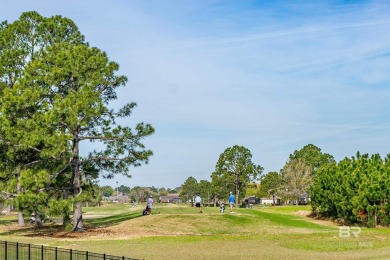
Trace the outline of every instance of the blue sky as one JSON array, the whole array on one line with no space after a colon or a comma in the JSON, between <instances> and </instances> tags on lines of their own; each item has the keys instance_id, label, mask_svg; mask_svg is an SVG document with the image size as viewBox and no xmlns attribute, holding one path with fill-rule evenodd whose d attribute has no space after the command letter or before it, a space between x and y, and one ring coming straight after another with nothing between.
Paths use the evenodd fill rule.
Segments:
<instances>
[{"instance_id":1,"label":"blue sky","mask_svg":"<svg viewBox=\"0 0 390 260\"><path fill-rule=\"evenodd\" d=\"M129 78L127 86L119 90L119 99L112 105L117 106L134 100L138 105L131 118L120 123L132 126L141 121L151 123L156 129L156 133L144 142L155 153L148 165L130 170L133 178L117 177L99 184L116 186L116 182L132 187L137 185L174 188L181 185L189 176L209 180L219 156L225 149L234 145L246 146L253 154L253 162L264 167L264 172L279 171L285 164L290 154L308 144L314 144L338 160L356 155L356 151L386 155L390 152L390 1L178 1L75 0L59 1L7 1L1 0L0 20L15 21L23 11L38 11L42 16L62 15L73 20L91 45L106 51L110 59L120 64L120 72ZM82 149L85 153L90 147L87 143Z\"/></svg>"}]
</instances>

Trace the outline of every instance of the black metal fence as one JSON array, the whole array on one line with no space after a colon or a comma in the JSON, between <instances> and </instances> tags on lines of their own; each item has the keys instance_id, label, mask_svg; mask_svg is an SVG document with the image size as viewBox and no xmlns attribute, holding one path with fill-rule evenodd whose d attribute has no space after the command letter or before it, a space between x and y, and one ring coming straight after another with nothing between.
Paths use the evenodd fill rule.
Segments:
<instances>
[{"instance_id":1,"label":"black metal fence","mask_svg":"<svg viewBox=\"0 0 390 260\"><path fill-rule=\"evenodd\" d=\"M80 251L69 249L65 249L61 248L35 245L20 243L16 242L0 241L0 260L132 260L136 258L129 258L122 256L115 256L104 254L94 253L86 251Z\"/></svg>"}]
</instances>

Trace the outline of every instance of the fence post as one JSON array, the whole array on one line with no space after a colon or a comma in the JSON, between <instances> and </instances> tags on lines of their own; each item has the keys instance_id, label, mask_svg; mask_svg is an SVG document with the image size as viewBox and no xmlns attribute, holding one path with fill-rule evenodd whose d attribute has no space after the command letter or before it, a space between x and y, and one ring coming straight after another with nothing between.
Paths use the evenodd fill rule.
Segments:
<instances>
[{"instance_id":1,"label":"fence post","mask_svg":"<svg viewBox=\"0 0 390 260\"><path fill-rule=\"evenodd\" d=\"M31 251L30 253L31 247L30 242L28 245L28 260L30 260L30 255Z\"/></svg>"},{"instance_id":2,"label":"fence post","mask_svg":"<svg viewBox=\"0 0 390 260\"><path fill-rule=\"evenodd\" d=\"M70 258L68 259L72 260L72 249L70 249Z\"/></svg>"},{"instance_id":3,"label":"fence post","mask_svg":"<svg viewBox=\"0 0 390 260\"><path fill-rule=\"evenodd\" d=\"M86 251L86 260L88 260L88 251Z\"/></svg>"},{"instance_id":4,"label":"fence post","mask_svg":"<svg viewBox=\"0 0 390 260\"><path fill-rule=\"evenodd\" d=\"M55 260L57 260L58 259L57 254L57 247L55 247Z\"/></svg>"},{"instance_id":5,"label":"fence post","mask_svg":"<svg viewBox=\"0 0 390 260\"><path fill-rule=\"evenodd\" d=\"M16 244L16 259L18 260L19 259L18 257L19 249L18 251L19 245L17 241Z\"/></svg>"},{"instance_id":6,"label":"fence post","mask_svg":"<svg viewBox=\"0 0 390 260\"><path fill-rule=\"evenodd\" d=\"M106 260L106 254L104 253L103 255L103 259Z\"/></svg>"},{"instance_id":7,"label":"fence post","mask_svg":"<svg viewBox=\"0 0 390 260\"><path fill-rule=\"evenodd\" d=\"M5 255L4 253L5 258L3 259L7 260L7 241L5 241L5 246L4 244L5 250Z\"/></svg>"},{"instance_id":8,"label":"fence post","mask_svg":"<svg viewBox=\"0 0 390 260\"><path fill-rule=\"evenodd\" d=\"M41 249L41 260L44 260L44 247L42 244Z\"/></svg>"}]
</instances>

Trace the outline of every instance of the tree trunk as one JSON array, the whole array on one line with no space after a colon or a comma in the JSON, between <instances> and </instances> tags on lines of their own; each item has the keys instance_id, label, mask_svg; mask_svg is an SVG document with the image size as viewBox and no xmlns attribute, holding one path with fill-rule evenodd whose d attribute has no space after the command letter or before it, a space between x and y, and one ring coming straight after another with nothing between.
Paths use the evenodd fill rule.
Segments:
<instances>
[{"instance_id":1,"label":"tree trunk","mask_svg":"<svg viewBox=\"0 0 390 260\"><path fill-rule=\"evenodd\" d=\"M235 206L238 207L239 197L239 189L238 184L239 186L239 176L237 173L235 176L235 193L236 197Z\"/></svg>"},{"instance_id":2,"label":"tree trunk","mask_svg":"<svg viewBox=\"0 0 390 260\"><path fill-rule=\"evenodd\" d=\"M23 213L19 211L18 214L18 226L25 226L25 222L24 220ZM21 192L20 183L20 174L18 174L18 180L16 189L16 193L19 194Z\"/></svg>"},{"instance_id":3,"label":"tree trunk","mask_svg":"<svg viewBox=\"0 0 390 260\"><path fill-rule=\"evenodd\" d=\"M239 205L239 191L237 188L236 193L236 199L235 204L237 208Z\"/></svg>"},{"instance_id":4,"label":"tree trunk","mask_svg":"<svg viewBox=\"0 0 390 260\"><path fill-rule=\"evenodd\" d=\"M19 211L18 214L18 226L25 226L25 222L24 220L23 213Z\"/></svg>"},{"instance_id":5,"label":"tree trunk","mask_svg":"<svg viewBox=\"0 0 390 260\"><path fill-rule=\"evenodd\" d=\"M73 134L74 137L73 142L73 154L72 163L73 185L73 194L76 201L73 208L74 209L73 218L73 230L78 232L82 232L84 231L82 215L82 203L81 201L77 201L77 197L80 195L81 189L81 180L80 165L79 148L79 144L78 133L76 129Z\"/></svg>"},{"instance_id":6,"label":"tree trunk","mask_svg":"<svg viewBox=\"0 0 390 260\"><path fill-rule=\"evenodd\" d=\"M73 223L73 230L79 232L83 232L84 230L83 226L82 211L82 203L80 202L76 202L74 206Z\"/></svg>"},{"instance_id":7,"label":"tree trunk","mask_svg":"<svg viewBox=\"0 0 390 260\"><path fill-rule=\"evenodd\" d=\"M10 215L11 213L11 205L7 205L7 210L6 215Z\"/></svg>"},{"instance_id":8,"label":"tree trunk","mask_svg":"<svg viewBox=\"0 0 390 260\"><path fill-rule=\"evenodd\" d=\"M42 226L42 221L40 215L38 211L36 211L34 212L35 216L35 228L41 228Z\"/></svg>"}]
</instances>

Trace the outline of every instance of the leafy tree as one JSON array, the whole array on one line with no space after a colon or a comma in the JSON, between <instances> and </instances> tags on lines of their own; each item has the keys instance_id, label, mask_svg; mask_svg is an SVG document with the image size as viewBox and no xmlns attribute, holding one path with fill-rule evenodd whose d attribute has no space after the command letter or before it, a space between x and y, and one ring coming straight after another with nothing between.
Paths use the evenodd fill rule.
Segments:
<instances>
[{"instance_id":1,"label":"leafy tree","mask_svg":"<svg viewBox=\"0 0 390 260\"><path fill-rule=\"evenodd\" d=\"M329 164L334 162L335 161L333 156L329 154L321 152L321 149L312 144L308 144L301 149L299 150L295 150L293 154L290 154L289 160L291 161L295 159L300 159L306 164L312 167L312 172L315 173L315 171L321 167L324 167Z\"/></svg>"},{"instance_id":2,"label":"leafy tree","mask_svg":"<svg viewBox=\"0 0 390 260\"><path fill-rule=\"evenodd\" d=\"M259 184L255 182L251 182L250 184L249 182L245 191L245 197L256 196L257 196L257 193L258 195L260 185Z\"/></svg>"},{"instance_id":3,"label":"leafy tree","mask_svg":"<svg viewBox=\"0 0 390 260\"><path fill-rule=\"evenodd\" d=\"M179 188L172 189L168 188L167 191L169 194L173 194L178 193Z\"/></svg>"},{"instance_id":4,"label":"leafy tree","mask_svg":"<svg viewBox=\"0 0 390 260\"><path fill-rule=\"evenodd\" d=\"M15 206L20 210L24 212L29 213L33 212L36 217L35 225L39 227L41 224L41 216L45 215L46 209L46 204L48 203L49 199L48 193L39 191L46 186L49 179L48 172L44 170L37 172L33 175L31 174L30 169L26 169L21 172L20 183L21 187L27 187L21 193L20 195L15 197ZM32 175L36 178L31 178Z\"/></svg>"},{"instance_id":5,"label":"leafy tree","mask_svg":"<svg viewBox=\"0 0 390 260\"><path fill-rule=\"evenodd\" d=\"M110 186L106 185L107 186L103 186L100 188L103 196L105 197L109 197L114 193L114 189Z\"/></svg>"},{"instance_id":6,"label":"leafy tree","mask_svg":"<svg viewBox=\"0 0 390 260\"><path fill-rule=\"evenodd\" d=\"M182 200L185 201L191 200L191 204L193 207L193 201L195 196L199 191L198 183L197 180L193 177L188 177L182 186L182 189L179 195Z\"/></svg>"},{"instance_id":7,"label":"leafy tree","mask_svg":"<svg viewBox=\"0 0 390 260\"><path fill-rule=\"evenodd\" d=\"M29 196L24 191L33 182L36 181L41 183L48 180L36 180L39 176L43 177L43 175L37 173L40 169L42 173L42 167L32 166L26 167L30 162L37 159L37 153L31 150L16 148L16 149L11 145L3 145L2 154L0 164L0 187L7 205L9 205L9 209L13 204L18 210L18 226L25 226L23 215L30 215L34 208L29 205L24 205L23 207L19 207L19 203L15 204L15 201L17 201L18 197L26 195L27 196L24 201L29 202ZM29 194L35 196L42 195L42 190L37 189L33 192ZM31 182L26 182L27 174L35 173ZM43 203L43 200L34 200L34 205L40 201ZM40 222L38 220L35 225L40 226ZM23 174L24 183L20 182ZM32 188L37 187L35 184ZM41 194L36 194L38 192Z\"/></svg>"},{"instance_id":8,"label":"leafy tree","mask_svg":"<svg viewBox=\"0 0 390 260\"><path fill-rule=\"evenodd\" d=\"M88 207L88 205L95 206L99 206L100 208L100 204L103 198L103 195L99 186L95 183L91 183L87 190L89 195L87 199L86 197L86 203Z\"/></svg>"},{"instance_id":9,"label":"leafy tree","mask_svg":"<svg viewBox=\"0 0 390 260\"><path fill-rule=\"evenodd\" d=\"M299 201L300 196L308 192L313 179L312 174L312 167L304 162L302 159L293 159L287 163L283 169L282 173L283 183L281 191L285 194L288 198L296 200L297 206Z\"/></svg>"},{"instance_id":10,"label":"leafy tree","mask_svg":"<svg viewBox=\"0 0 390 260\"><path fill-rule=\"evenodd\" d=\"M150 193L150 192L148 189L148 188L138 186L134 186L132 190L131 188L130 197L132 200L137 202L140 203L144 202L147 196L148 197Z\"/></svg>"},{"instance_id":11,"label":"leafy tree","mask_svg":"<svg viewBox=\"0 0 390 260\"><path fill-rule=\"evenodd\" d=\"M162 188L158 189L158 192L159 196L164 196L168 195L168 193L167 188L166 190L163 186Z\"/></svg>"},{"instance_id":12,"label":"leafy tree","mask_svg":"<svg viewBox=\"0 0 390 260\"><path fill-rule=\"evenodd\" d=\"M158 193L158 188L157 188L153 186L149 188L150 190L151 191L155 193Z\"/></svg>"},{"instance_id":13,"label":"leafy tree","mask_svg":"<svg viewBox=\"0 0 390 260\"><path fill-rule=\"evenodd\" d=\"M129 194L131 190L130 187L124 185L120 185L122 186L118 187L118 191L123 194Z\"/></svg>"},{"instance_id":14,"label":"leafy tree","mask_svg":"<svg viewBox=\"0 0 390 260\"><path fill-rule=\"evenodd\" d=\"M260 185L259 194L258 192L259 197L271 197L272 195L273 201L274 206L275 204L275 197L278 193L282 184L282 177L279 173L275 172L270 172L264 176L261 181Z\"/></svg>"},{"instance_id":15,"label":"leafy tree","mask_svg":"<svg viewBox=\"0 0 390 260\"><path fill-rule=\"evenodd\" d=\"M109 60L106 54L97 48L89 46L71 21L67 19L58 28L49 23L48 27L52 26L49 34L41 30L33 30L29 31L36 33L38 38L47 39L49 35L59 35L59 40L49 38L47 46L45 41L33 59L27 59L19 80L12 88L5 88L3 93L2 104L4 108L14 107L22 111L32 112L23 117L17 118L15 122L18 141L23 140L22 144L28 147L36 147L37 139L43 142L44 149L40 151L41 156L60 158L65 163L64 167L52 175L57 176L70 169L71 175L69 186L72 190L72 196L74 200L73 219L73 229L78 232L83 230L82 210L83 188L84 184L89 178L94 177L83 170L85 166L96 169L104 173L103 177L111 178L115 174L123 174L130 177L129 173L129 166L139 166L143 163L148 163L148 159L152 154L151 150L146 150L141 140L155 132L151 125L142 123L137 124L134 129L117 125L116 119L129 117L136 104L132 103L127 104L117 111L109 108L109 102L116 99L116 88L126 85L127 77L115 75L119 68L118 64ZM98 151L92 151L86 158L80 155L81 144L86 141L100 142L102 149ZM69 29L75 30L76 40L60 40L71 38L67 35ZM6 132L11 134L11 130L5 127ZM10 63L18 61L11 59ZM74 26L69 28L68 23ZM11 80L7 77L6 82ZM40 139L36 137L46 137Z\"/></svg>"},{"instance_id":16,"label":"leafy tree","mask_svg":"<svg viewBox=\"0 0 390 260\"><path fill-rule=\"evenodd\" d=\"M239 198L240 194L244 193L248 183L259 179L263 170L263 168L259 165L255 165L252 161L252 155L248 149L242 146L235 146L228 148L221 154L217 163L216 168L212 175L212 180L215 184L220 185L221 189L216 192L226 192L225 196L228 197L228 190L234 190L236 197L236 206L238 206Z\"/></svg>"},{"instance_id":17,"label":"leafy tree","mask_svg":"<svg viewBox=\"0 0 390 260\"><path fill-rule=\"evenodd\" d=\"M146 193L145 191L146 197L145 195L145 199L146 201L149 196L153 196L155 198L159 196L158 189L154 187L146 187L145 189Z\"/></svg>"},{"instance_id":18,"label":"leafy tree","mask_svg":"<svg viewBox=\"0 0 390 260\"><path fill-rule=\"evenodd\" d=\"M304 164L310 168L310 172L311 176L307 177L308 184L309 182L310 184L317 174L317 171L322 168L328 167L330 165L335 162L334 158L331 154L323 153L322 154L321 149L312 144L308 144L299 150L295 150L293 154L290 154L289 160L285 165L294 165L296 160L300 160L302 164ZM288 192L285 191L280 194L288 197L291 196L291 190ZM306 191L301 193L310 192L310 189L305 188ZM284 184L284 190L286 187L287 183ZM283 171L284 169L281 170L283 176Z\"/></svg>"},{"instance_id":19,"label":"leafy tree","mask_svg":"<svg viewBox=\"0 0 390 260\"><path fill-rule=\"evenodd\" d=\"M202 198L209 203L210 196L211 194L211 183L209 181L205 180L200 180L198 184L198 189L200 197Z\"/></svg>"},{"instance_id":20,"label":"leafy tree","mask_svg":"<svg viewBox=\"0 0 390 260\"><path fill-rule=\"evenodd\" d=\"M69 216L71 215L72 211L72 201L67 199L63 199L62 198L58 199L50 199L48 203L49 206L48 213L51 216L62 216L63 221L63 225L68 229L72 229L72 227L70 223L71 220Z\"/></svg>"},{"instance_id":21,"label":"leafy tree","mask_svg":"<svg viewBox=\"0 0 390 260\"><path fill-rule=\"evenodd\" d=\"M231 187L232 186L229 180L227 179L221 178L221 177L215 170L211 175L211 179L210 194L214 201L214 207L216 207L218 201L221 200L226 200L227 196L228 193L229 195L229 191L232 190Z\"/></svg>"}]
</instances>

